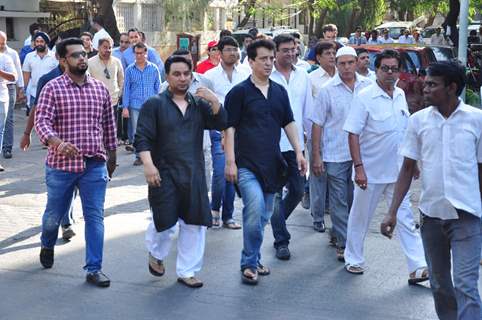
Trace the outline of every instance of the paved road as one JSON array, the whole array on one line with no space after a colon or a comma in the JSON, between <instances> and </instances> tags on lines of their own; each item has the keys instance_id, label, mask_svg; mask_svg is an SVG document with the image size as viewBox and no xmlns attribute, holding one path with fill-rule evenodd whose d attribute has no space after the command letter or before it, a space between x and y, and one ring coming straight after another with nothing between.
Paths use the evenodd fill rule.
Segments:
<instances>
[{"instance_id":1,"label":"paved road","mask_svg":"<svg viewBox=\"0 0 482 320\"><path fill-rule=\"evenodd\" d=\"M262 279L257 288L240 284L239 260L242 243L242 231L208 230L204 269L199 275L205 282L205 287L197 290L188 289L176 283L175 270L176 246L166 262L167 272L163 278L154 278L147 271L147 258L144 243L144 231L149 220L145 185L141 168L132 166L133 156L120 149L118 156L120 165L108 188L106 204L106 232L104 270L112 279L112 286L108 289L92 288L84 283L82 267L84 256L83 223L80 217L74 227L78 235L69 243L57 242L54 268L44 271L38 263L39 243L39 226L46 198L44 180L44 151L36 140L29 153L14 149L14 159L0 160L6 169L0 176L0 290L3 294L0 300L0 319L244 319L414 319L425 320L436 319L430 291L426 286L408 287L405 261L397 240L385 240L377 231L380 215L386 208L380 207L367 239L366 254L369 270L362 276L354 276L345 272L342 264L336 261L334 249L329 247L327 234L315 233L311 227L311 218L308 211L298 207L289 220L289 229L292 234L292 259L286 262L275 259L270 226L266 230L266 238L263 248L263 262L272 269L272 274ZM24 117L21 111L17 111L17 138L23 131ZM239 221L241 202L237 199L235 216ZM81 214L81 207L76 202L75 213L78 218Z\"/></svg>"}]
</instances>

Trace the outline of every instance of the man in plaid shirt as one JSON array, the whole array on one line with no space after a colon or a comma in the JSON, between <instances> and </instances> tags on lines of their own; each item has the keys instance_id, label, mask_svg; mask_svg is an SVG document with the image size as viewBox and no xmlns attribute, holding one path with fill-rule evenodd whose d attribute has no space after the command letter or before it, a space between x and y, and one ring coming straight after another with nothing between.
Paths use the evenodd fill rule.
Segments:
<instances>
[{"instance_id":1,"label":"man in plaid shirt","mask_svg":"<svg viewBox=\"0 0 482 320\"><path fill-rule=\"evenodd\" d=\"M52 268L54 260L54 248L57 238L60 221L67 210L75 187L79 189L85 223L86 255L86 264L84 268L87 272L86 281L100 287L108 287L111 281L101 272L104 231L103 218L105 194L108 181L115 169L116 163L116 136L115 119L108 89L100 82L86 75L88 64L87 54L80 39L70 37L56 46L60 61L65 67L65 74L47 83L41 93L37 106L35 120L35 128L42 142L49 147L46 163L47 204L42 221L42 227L40 261L45 268Z\"/></svg>"}]
</instances>

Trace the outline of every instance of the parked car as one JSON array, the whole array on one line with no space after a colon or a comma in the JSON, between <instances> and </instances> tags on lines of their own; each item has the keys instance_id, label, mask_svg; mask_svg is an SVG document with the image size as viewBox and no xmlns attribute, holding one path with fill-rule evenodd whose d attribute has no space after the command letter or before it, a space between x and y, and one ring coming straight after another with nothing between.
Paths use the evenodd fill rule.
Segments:
<instances>
[{"instance_id":1,"label":"parked car","mask_svg":"<svg viewBox=\"0 0 482 320\"><path fill-rule=\"evenodd\" d=\"M416 26L415 25L412 21L391 21L382 24L375 28L381 34L384 29L388 29L390 37L394 39L398 39L405 29L410 29Z\"/></svg>"},{"instance_id":2,"label":"parked car","mask_svg":"<svg viewBox=\"0 0 482 320\"><path fill-rule=\"evenodd\" d=\"M296 33L300 35L300 38L302 42L303 40L303 36L301 32L297 29L293 29L288 27L273 27L271 28L264 28L258 29L259 33L265 34L266 35L270 37L274 37L280 34L287 33L291 34ZM233 32L232 35L237 41L240 47L240 49L243 49L243 42L245 37L247 36L249 29L241 29Z\"/></svg>"}]
</instances>

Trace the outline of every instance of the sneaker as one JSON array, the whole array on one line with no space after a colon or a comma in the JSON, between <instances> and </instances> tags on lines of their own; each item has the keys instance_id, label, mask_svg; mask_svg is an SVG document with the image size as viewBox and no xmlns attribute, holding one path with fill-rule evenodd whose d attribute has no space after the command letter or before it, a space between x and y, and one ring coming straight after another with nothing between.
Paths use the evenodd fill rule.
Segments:
<instances>
[{"instance_id":1,"label":"sneaker","mask_svg":"<svg viewBox=\"0 0 482 320\"><path fill-rule=\"evenodd\" d=\"M309 210L310 208L310 196L309 192L305 192L303 195L301 202L302 207L305 209Z\"/></svg>"},{"instance_id":2,"label":"sneaker","mask_svg":"<svg viewBox=\"0 0 482 320\"><path fill-rule=\"evenodd\" d=\"M314 230L318 232L323 233L327 230L326 229L324 222L315 222L313 226Z\"/></svg>"},{"instance_id":3,"label":"sneaker","mask_svg":"<svg viewBox=\"0 0 482 320\"><path fill-rule=\"evenodd\" d=\"M10 159L12 158L12 154L11 150L4 150L3 153L3 157L6 159Z\"/></svg>"},{"instance_id":4,"label":"sneaker","mask_svg":"<svg viewBox=\"0 0 482 320\"><path fill-rule=\"evenodd\" d=\"M105 288L110 286L110 279L104 274L100 271L96 271L98 272L91 272L87 273L86 278L86 282L87 282L96 286Z\"/></svg>"},{"instance_id":5,"label":"sneaker","mask_svg":"<svg viewBox=\"0 0 482 320\"><path fill-rule=\"evenodd\" d=\"M43 248L42 246L40 253L40 262L43 267L47 269L52 267L54 263L54 251L53 249Z\"/></svg>"},{"instance_id":6,"label":"sneaker","mask_svg":"<svg viewBox=\"0 0 482 320\"><path fill-rule=\"evenodd\" d=\"M66 241L68 241L73 237L76 235L72 228L69 226L66 227L62 226L62 239Z\"/></svg>"},{"instance_id":7,"label":"sneaker","mask_svg":"<svg viewBox=\"0 0 482 320\"><path fill-rule=\"evenodd\" d=\"M290 252L288 246L281 246L276 248L276 257L281 260L289 260L291 255L290 256Z\"/></svg>"}]
</instances>

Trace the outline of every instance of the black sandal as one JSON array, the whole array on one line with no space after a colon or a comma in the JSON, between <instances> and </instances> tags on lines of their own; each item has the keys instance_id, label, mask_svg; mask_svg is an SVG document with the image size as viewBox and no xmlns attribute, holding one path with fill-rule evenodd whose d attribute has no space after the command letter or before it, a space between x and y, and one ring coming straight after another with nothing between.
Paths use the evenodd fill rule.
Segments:
<instances>
[{"instance_id":1,"label":"black sandal","mask_svg":"<svg viewBox=\"0 0 482 320\"><path fill-rule=\"evenodd\" d=\"M258 275L262 276L266 276L270 274L270 269L262 265L263 264L258 264L257 271Z\"/></svg>"}]
</instances>

